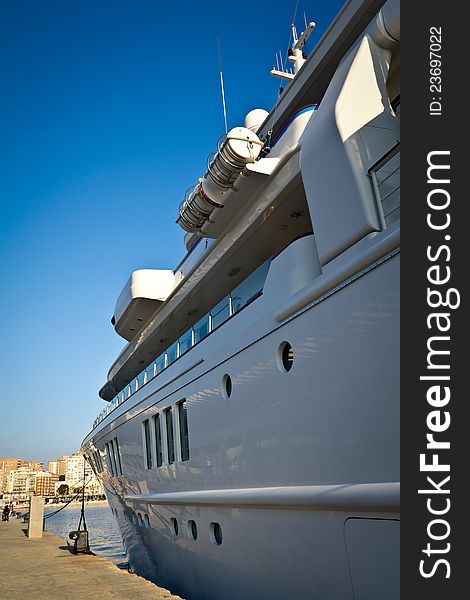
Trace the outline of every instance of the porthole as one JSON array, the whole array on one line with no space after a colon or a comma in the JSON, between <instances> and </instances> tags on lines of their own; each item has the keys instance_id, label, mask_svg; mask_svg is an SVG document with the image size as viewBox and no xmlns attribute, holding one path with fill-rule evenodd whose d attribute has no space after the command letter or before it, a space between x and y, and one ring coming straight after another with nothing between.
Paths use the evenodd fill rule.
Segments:
<instances>
[{"instance_id":1,"label":"porthole","mask_svg":"<svg viewBox=\"0 0 470 600\"><path fill-rule=\"evenodd\" d=\"M172 533L175 537L178 536L179 530L178 522L176 518L171 518L170 523Z\"/></svg>"},{"instance_id":2,"label":"porthole","mask_svg":"<svg viewBox=\"0 0 470 600\"><path fill-rule=\"evenodd\" d=\"M139 527L142 527L143 526L143 522L141 513L138 513L138 523Z\"/></svg>"},{"instance_id":3,"label":"porthole","mask_svg":"<svg viewBox=\"0 0 470 600\"><path fill-rule=\"evenodd\" d=\"M146 514L144 514L144 524L146 528L149 528L150 526L149 516Z\"/></svg>"},{"instance_id":4,"label":"porthole","mask_svg":"<svg viewBox=\"0 0 470 600\"><path fill-rule=\"evenodd\" d=\"M230 397L232 393L232 381L230 375L226 374L222 377L221 387L223 396L226 399L230 398Z\"/></svg>"},{"instance_id":5,"label":"porthole","mask_svg":"<svg viewBox=\"0 0 470 600\"><path fill-rule=\"evenodd\" d=\"M211 524L210 522L210 536L211 542L215 545L221 545L222 543L222 530L220 524L216 522L212 522Z\"/></svg>"},{"instance_id":6,"label":"porthole","mask_svg":"<svg viewBox=\"0 0 470 600\"><path fill-rule=\"evenodd\" d=\"M292 346L288 342L284 341L279 346L277 354L277 363L279 368L282 372L286 373L290 371L293 365L294 357L294 352Z\"/></svg>"},{"instance_id":7,"label":"porthole","mask_svg":"<svg viewBox=\"0 0 470 600\"><path fill-rule=\"evenodd\" d=\"M188 520L187 527L189 539L196 540L198 535L196 522L193 520Z\"/></svg>"}]
</instances>

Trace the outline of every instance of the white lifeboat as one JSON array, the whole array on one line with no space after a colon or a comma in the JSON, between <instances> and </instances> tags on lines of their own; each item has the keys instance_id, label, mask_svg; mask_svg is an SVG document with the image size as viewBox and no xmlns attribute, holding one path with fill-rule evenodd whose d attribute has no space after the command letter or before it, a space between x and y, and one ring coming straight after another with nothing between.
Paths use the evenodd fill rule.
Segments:
<instances>
[{"instance_id":1,"label":"white lifeboat","mask_svg":"<svg viewBox=\"0 0 470 600\"><path fill-rule=\"evenodd\" d=\"M234 184L247 165L256 162L264 144L258 137L255 132L245 127L236 127L219 140L217 152L208 157L208 168L206 173L197 185L187 191L184 199L180 206L178 217L176 221L186 232L199 232L208 219L214 209L223 207L223 196L229 189L236 189Z\"/></svg>"}]
</instances>

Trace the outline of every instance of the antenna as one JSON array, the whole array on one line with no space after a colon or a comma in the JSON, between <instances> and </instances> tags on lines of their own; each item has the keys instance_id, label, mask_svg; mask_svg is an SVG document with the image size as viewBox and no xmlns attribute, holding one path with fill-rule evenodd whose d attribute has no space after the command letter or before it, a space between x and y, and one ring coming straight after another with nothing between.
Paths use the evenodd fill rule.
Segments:
<instances>
[{"instance_id":1,"label":"antenna","mask_svg":"<svg viewBox=\"0 0 470 600\"><path fill-rule=\"evenodd\" d=\"M217 35L218 55L219 61L220 77L221 89L223 109L224 116L225 130L226 135L228 131L227 120L226 107L224 87L223 73L222 66L221 56L220 43L220 39Z\"/></svg>"},{"instance_id":2,"label":"antenna","mask_svg":"<svg viewBox=\"0 0 470 600\"><path fill-rule=\"evenodd\" d=\"M315 26L314 22L307 23L305 29L299 37L297 31L294 21L296 16L294 14L294 19L291 25L291 33L292 47L288 50L287 59L293 66L293 70L283 63L281 52L279 61L276 51L276 68L273 68L270 72L271 75L282 80L289 81L293 79L305 62L302 49L305 45ZM304 19L306 22L306 16L304 12ZM297 4L295 14L297 11L298 1Z\"/></svg>"}]
</instances>

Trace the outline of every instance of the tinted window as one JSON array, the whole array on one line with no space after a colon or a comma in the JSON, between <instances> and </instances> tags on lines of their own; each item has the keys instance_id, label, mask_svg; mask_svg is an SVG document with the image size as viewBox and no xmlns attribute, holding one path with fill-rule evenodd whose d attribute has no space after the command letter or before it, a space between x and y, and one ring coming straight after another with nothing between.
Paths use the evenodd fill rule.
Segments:
<instances>
[{"instance_id":1,"label":"tinted window","mask_svg":"<svg viewBox=\"0 0 470 600\"><path fill-rule=\"evenodd\" d=\"M159 356L155 362L156 366L156 372L157 374L164 370L164 369L166 365L166 355L164 352L163 354Z\"/></svg>"},{"instance_id":2,"label":"tinted window","mask_svg":"<svg viewBox=\"0 0 470 600\"><path fill-rule=\"evenodd\" d=\"M167 364L169 365L173 362L178 358L178 342L174 342L168 349L166 355L167 353Z\"/></svg>"},{"instance_id":3,"label":"tinted window","mask_svg":"<svg viewBox=\"0 0 470 600\"><path fill-rule=\"evenodd\" d=\"M115 460L114 459L112 448L112 441L111 441L107 443L106 444L106 448L108 459L109 466L111 474L111 475L115 476L116 472Z\"/></svg>"},{"instance_id":4,"label":"tinted window","mask_svg":"<svg viewBox=\"0 0 470 600\"><path fill-rule=\"evenodd\" d=\"M187 414L186 401L182 400L178 405L179 426L180 430L181 456L182 461L189 460L189 438L188 427Z\"/></svg>"},{"instance_id":5,"label":"tinted window","mask_svg":"<svg viewBox=\"0 0 470 600\"><path fill-rule=\"evenodd\" d=\"M172 414L172 410L171 408L165 411L166 422L167 436L168 461L170 464L174 463L175 458L174 443L174 435Z\"/></svg>"},{"instance_id":6,"label":"tinted window","mask_svg":"<svg viewBox=\"0 0 470 600\"><path fill-rule=\"evenodd\" d=\"M122 475L122 469L120 451L117 438L114 438L116 463L118 474Z\"/></svg>"},{"instance_id":7,"label":"tinted window","mask_svg":"<svg viewBox=\"0 0 470 600\"><path fill-rule=\"evenodd\" d=\"M209 315L205 315L194 327L194 343L198 342L205 338L209 333Z\"/></svg>"},{"instance_id":8,"label":"tinted window","mask_svg":"<svg viewBox=\"0 0 470 600\"><path fill-rule=\"evenodd\" d=\"M111 456L111 460L113 475L116 475L117 473L116 458L114 448L113 440L110 440L109 445L110 452Z\"/></svg>"},{"instance_id":9,"label":"tinted window","mask_svg":"<svg viewBox=\"0 0 470 600\"><path fill-rule=\"evenodd\" d=\"M249 276L236 288L231 292L232 302L232 308L233 314L237 312L257 296L262 291L267 275L270 263L270 260L264 263Z\"/></svg>"},{"instance_id":10,"label":"tinted window","mask_svg":"<svg viewBox=\"0 0 470 600\"><path fill-rule=\"evenodd\" d=\"M216 328L228 319L230 315L230 300L228 296L220 302L211 310L212 324L212 329Z\"/></svg>"},{"instance_id":11,"label":"tinted window","mask_svg":"<svg viewBox=\"0 0 470 600\"><path fill-rule=\"evenodd\" d=\"M154 376L155 365L154 361L152 364L147 367L145 371L146 375L146 382L150 381Z\"/></svg>"},{"instance_id":12,"label":"tinted window","mask_svg":"<svg viewBox=\"0 0 470 600\"><path fill-rule=\"evenodd\" d=\"M190 330L185 333L179 340L180 348L179 347L179 352L180 356L183 354L192 347L192 335L193 333L191 328Z\"/></svg>"},{"instance_id":13,"label":"tinted window","mask_svg":"<svg viewBox=\"0 0 470 600\"><path fill-rule=\"evenodd\" d=\"M163 461L162 458L162 442L161 425L161 421L160 416L158 413L154 418L155 433L156 455L156 466L159 467L161 466Z\"/></svg>"},{"instance_id":14,"label":"tinted window","mask_svg":"<svg viewBox=\"0 0 470 600\"><path fill-rule=\"evenodd\" d=\"M144 437L145 453L147 465L147 468L150 469L152 468L152 462L151 441L149 421L145 420L143 423L144 429Z\"/></svg>"}]
</instances>

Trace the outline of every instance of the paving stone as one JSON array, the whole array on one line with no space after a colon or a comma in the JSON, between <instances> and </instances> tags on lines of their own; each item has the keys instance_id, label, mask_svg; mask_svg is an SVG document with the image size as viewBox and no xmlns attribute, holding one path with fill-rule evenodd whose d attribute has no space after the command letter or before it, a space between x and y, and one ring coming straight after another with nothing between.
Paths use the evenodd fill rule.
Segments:
<instances>
[{"instance_id":1,"label":"paving stone","mask_svg":"<svg viewBox=\"0 0 470 600\"><path fill-rule=\"evenodd\" d=\"M181 600L181 598L173 595L168 590L159 587L139 576L117 568L111 561L94 555L72 554L63 540L48 532L44 532L42 539L30 539L25 536L26 526L18 519L13 518L8 522L0 522L0 600L19 600L23 598L30 600L128 600Z\"/></svg>"}]
</instances>

